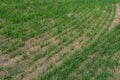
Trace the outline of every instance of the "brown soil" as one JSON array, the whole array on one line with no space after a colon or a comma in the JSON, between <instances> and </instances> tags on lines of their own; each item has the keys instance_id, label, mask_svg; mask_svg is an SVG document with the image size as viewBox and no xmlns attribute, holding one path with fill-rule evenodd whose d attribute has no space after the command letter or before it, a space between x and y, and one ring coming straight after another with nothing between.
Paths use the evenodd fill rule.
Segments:
<instances>
[{"instance_id":1,"label":"brown soil","mask_svg":"<svg viewBox=\"0 0 120 80\"><path fill-rule=\"evenodd\" d=\"M17 56L17 57L11 59L7 62L3 64L4 68L6 66L8 66L14 63L21 58L21 56Z\"/></svg>"},{"instance_id":2,"label":"brown soil","mask_svg":"<svg viewBox=\"0 0 120 80\"><path fill-rule=\"evenodd\" d=\"M116 27L120 22L120 4L115 5L117 6L116 11L116 15L114 19L112 24L109 29L110 31Z\"/></svg>"}]
</instances>

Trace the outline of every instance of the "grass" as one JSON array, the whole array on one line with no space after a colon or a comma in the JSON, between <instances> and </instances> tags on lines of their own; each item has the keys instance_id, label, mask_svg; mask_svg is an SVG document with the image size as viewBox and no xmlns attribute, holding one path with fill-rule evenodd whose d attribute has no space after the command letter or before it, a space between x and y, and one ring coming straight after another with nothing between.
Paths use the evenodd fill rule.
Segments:
<instances>
[{"instance_id":1,"label":"grass","mask_svg":"<svg viewBox=\"0 0 120 80\"><path fill-rule=\"evenodd\" d=\"M120 48L120 24L113 27L116 27L110 31L109 30L114 19L116 15L116 9L117 9L116 5L120 3L120 0L66 0L68 1L62 0L48 0L50 1L44 0L22 0L24 1L18 0L1 0L0 3L0 61L0 80L58 80L115 80L119 80L119 70L116 69L120 67L120 54L119 56Z\"/></svg>"}]
</instances>

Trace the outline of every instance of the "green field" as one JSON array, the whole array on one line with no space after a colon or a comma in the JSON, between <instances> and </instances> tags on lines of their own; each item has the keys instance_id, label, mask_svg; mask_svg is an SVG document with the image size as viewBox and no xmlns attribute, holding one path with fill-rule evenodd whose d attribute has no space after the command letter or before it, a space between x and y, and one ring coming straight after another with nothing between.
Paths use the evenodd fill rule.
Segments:
<instances>
[{"instance_id":1,"label":"green field","mask_svg":"<svg viewBox=\"0 0 120 80\"><path fill-rule=\"evenodd\" d=\"M120 0L0 0L0 80L120 80Z\"/></svg>"}]
</instances>

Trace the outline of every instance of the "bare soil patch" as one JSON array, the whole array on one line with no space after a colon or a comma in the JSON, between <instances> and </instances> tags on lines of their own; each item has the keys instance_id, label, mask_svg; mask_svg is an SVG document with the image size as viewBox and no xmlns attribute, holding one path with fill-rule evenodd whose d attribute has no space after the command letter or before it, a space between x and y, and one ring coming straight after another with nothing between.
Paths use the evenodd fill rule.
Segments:
<instances>
[{"instance_id":1,"label":"bare soil patch","mask_svg":"<svg viewBox=\"0 0 120 80\"><path fill-rule=\"evenodd\" d=\"M3 64L4 68L6 66L8 66L14 63L21 58L21 56L17 56L17 57L11 59L7 62Z\"/></svg>"},{"instance_id":2,"label":"bare soil patch","mask_svg":"<svg viewBox=\"0 0 120 80\"><path fill-rule=\"evenodd\" d=\"M116 9L116 15L112 23L112 24L109 29L110 31L116 27L120 22L120 4L115 5L117 6Z\"/></svg>"}]
</instances>

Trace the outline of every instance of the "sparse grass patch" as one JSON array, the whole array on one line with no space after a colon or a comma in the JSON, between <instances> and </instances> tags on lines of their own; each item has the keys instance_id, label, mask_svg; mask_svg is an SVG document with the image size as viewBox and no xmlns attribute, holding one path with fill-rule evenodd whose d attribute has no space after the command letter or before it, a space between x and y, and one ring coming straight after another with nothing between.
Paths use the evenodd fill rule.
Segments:
<instances>
[{"instance_id":1,"label":"sparse grass patch","mask_svg":"<svg viewBox=\"0 0 120 80\"><path fill-rule=\"evenodd\" d=\"M31 0L33 1L27 0L10 0L4 1L6 0L1 0L0 3L0 61L0 80L58 80L109 80L116 79L120 80L118 75L119 73L120 59L119 55L120 45L120 28L119 10L120 0ZM113 22L116 20L118 22ZM118 26L115 25L119 24ZM1 57L4 56L4 60L3 57Z\"/></svg>"}]
</instances>

